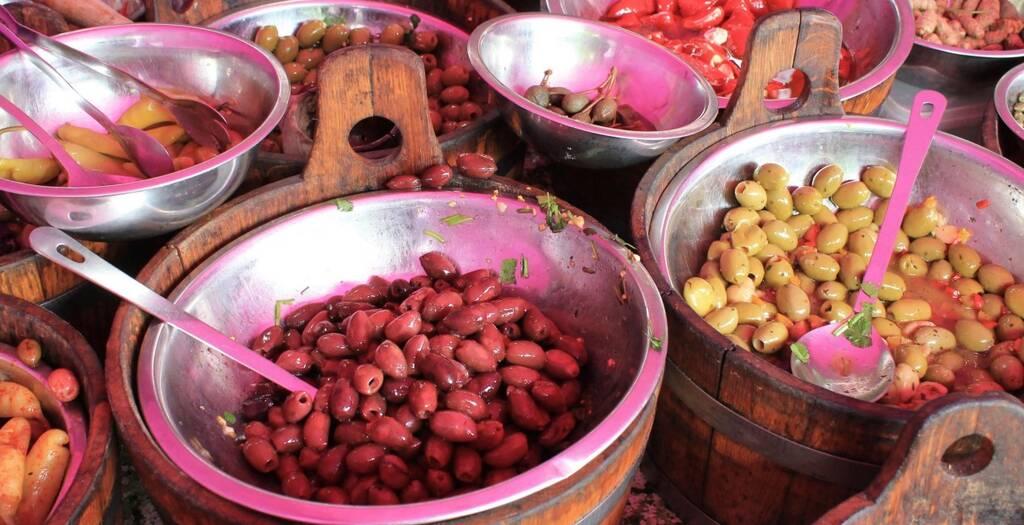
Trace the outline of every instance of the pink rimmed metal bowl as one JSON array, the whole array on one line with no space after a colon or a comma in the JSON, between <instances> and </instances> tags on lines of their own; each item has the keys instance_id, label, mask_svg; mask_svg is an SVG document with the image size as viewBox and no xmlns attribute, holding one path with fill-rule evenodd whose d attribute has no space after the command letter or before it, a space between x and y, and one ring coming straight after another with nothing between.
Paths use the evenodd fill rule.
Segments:
<instances>
[{"instance_id":1,"label":"pink rimmed metal bowl","mask_svg":"<svg viewBox=\"0 0 1024 525\"><path fill-rule=\"evenodd\" d=\"M1024 63L1008 71L997 84L994 93L994 101L996 112L1003 126L1016 137L1016 147L1012 150L1019 151L1024 145L1024 126L1013 117L1013 107L1018 101L1019 96L1024 93Z\"/></svg>"},{"instance_id":2,"label":"pink rimmed metal bowl","mask_svg":"<svg viewBox=\"0 0 1024 525\"><path fill-rule=\"evenodd\" d=\"M493 19L476 28L470 38L469 57L480 76L505 100L503 111L512 129L554 160L568 164L591 169L614 169L639 163L659 155L681 138L699 133L710 125L717 115L717 105L712 87L684 61L667 50L634 33L606 24L558 15L531 13L508 15ZM532 85L539 84L546 70L554 71L549 84L580 91L595 87L605 79L614 65L618 71L618 103L629 105L654 125L657 131L630 131L580 122L556 114L527 100L522 94Z\"/></svg>"},{"instance_id":3,"label":"pink rimmed metal bowl","mask_svg":"<svg viewBox=\"0 0 1024 525\"><path fill-rule=\"evenodd\" d=\"M874 113L888 95L892 78L911 52L914 41L914 19L909 0L796 0L796 7L825 9L838 17L843 26L843 41L854 57L855 79L840 88L840 95L848 113L869 114ZM550 12L598 21L615 0L543 0L543 5ZM718 108L725 108L729 101L729 97L717 97ZM789 105L792 100L778 100L778 107Z\"/></svg>"},{"instance_id":4,"label":"pink rimmed metal bowl","mask_svg":"<svg viewBox=\"0 0 1024 525\"><path fill-rule=\"evenodd\" d=\"M56 36L60 41L125 70L158 88L174 88L221 103L229 102L238 115L229 122L247 137L229 150L195 166L160 177L114 186L74 188L34 185L0 179L0 187L6 206L30 223L54 226L82 238L108 240L146 238L180 229L224 202L240 184L262 141L284 115L290 91L283 70L275 58L253 44L226 33L188 26L157 24L132 24L85 29ZM0 90L50 132L66 122L98 129L95 123L83 115L60 88L14 52L0 56ZM63 74L99 108L115 118L139 97L130 91L110 92L82 72L79 66L59 61ZM40 147L20 133L6 133L0 136L0 157L40 155ZM0 127L17 125L8 115L1 115Z\"/></svg>"},{"instance_id":5,"label":"pink rimmed metal bowl","mask_svg":"<svg viewBox=\"0 0 1024 525\"><path fill-rule=\"evenodd\" d=\"M225 437L215 418L225 412L237 413L256 377L163 324L154 323L146 333L137 362L137 405L154 441L178 469L208 491L256 513L232 514L233 519L253 521L274 519L318 523L401 524L450 520L461 523L489 522L478 516L503 506L512 508L521 500L579 475L582 468L597 476L630 473L637 465L614 462L639 461L664 364L664 354L652 340L665 340L666 322L663 305L645 269L603 228L584 215L586 230L571 226L557 234L538 227L544 223L543 210L508 193L447 192L371 193L351 197L352 211L343 213L334 202L312 206L276 219L232 241L205 260L178 285L171 297L177 304L233 337L248 342L274 320L275 302L291 298L298 304L331 295L376 275L394 278L419 274L418 255L435 249L447 252L463 269L498 268L506 257L529 260L529 276L508 287L511 294L526 297L548 313L565 332L583 336L592 355L583 380L585 397L592 402L592 416L578 427L574 444L544 463L506 482L446 499L400 506L337 506L289 498L274 490L275 482L252 471L243 459L235 441ZM618 487L594 486L594 491L614 490L613 502L621 501L629 483L627 474ZM450 228L440 221L454 212L472 217L474 221ZM444 244L423 233L434 229L444 237ZM519 512L540 512L544 506L538 502ZM610 513L602 500L592 512ZM210 497L201 493L196 498L204 504ZM620 288L628 298L621 302Z\"/></svg>"}]
</instances>

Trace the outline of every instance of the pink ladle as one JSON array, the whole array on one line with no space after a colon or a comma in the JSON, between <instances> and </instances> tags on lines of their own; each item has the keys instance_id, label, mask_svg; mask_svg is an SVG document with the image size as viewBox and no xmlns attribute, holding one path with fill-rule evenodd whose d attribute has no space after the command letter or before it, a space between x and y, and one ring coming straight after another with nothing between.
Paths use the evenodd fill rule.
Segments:
<instances>
[{"instance_id":1,"label":"pink ladle","mask_svg":"<svg viewBox=\"0 0 1024 525\"><path fill-rule=\"evenodd\" d=\"M805 363L794 351L791 358L791 370L796 377L845 396L867 401L876 401L886 394L894 377L895 363L884 340L872 327L870 335L870 347L857 347L843 335L836 335L837 327L842 327L844 322L820 327L805 334L797 342L807 348L808 359ZM853 307L855 313L860 312L866 303L876 301L863 291L867 284L879 290L889 264L911 193L946 107L946 99L938 92L926 90L918 93L914 100L907 127L893 191L876 242Z\"/></svg>"}]
</instances>

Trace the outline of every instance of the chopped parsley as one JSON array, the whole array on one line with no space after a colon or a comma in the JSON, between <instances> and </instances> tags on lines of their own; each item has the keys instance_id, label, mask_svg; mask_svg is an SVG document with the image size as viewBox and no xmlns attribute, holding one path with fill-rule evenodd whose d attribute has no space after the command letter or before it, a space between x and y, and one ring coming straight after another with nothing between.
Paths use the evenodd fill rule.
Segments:
<instances>
[{"instance_id":1,"label":"chopped parsley","mask_svg":"<svg viewBox=\"0 0 1024 525\"><path fill-rule=\"evenodd\" d=\"M516 283L516 275L517 260L513 257L508 259L504 259L501 264L500 277L500 281L504 284L512 284Z\"/></svg>"},{"instance_id":2,"label":"chopped parsley","mask_svg":"<svg viewBox=\"0 0 1024 525\"><path fill-rule=\"evenodd\" d=\"M424 234L429 237L443 244L446 242L443 236L441 236L438 232L431 230L424 230Z\"/></svg>"},{"instance_id":3,"label":"chopped parsley","mask_svg":"<svg viewBox=\"0 0 1024 525\"><path fill-rule=\"evenodd\" d=\"M792 353L799 361L803 363L807 363L809 359L809 351L806 345L799 342L795 342L790 345L790 349Z\"/></svg>"},{"instance_id":4,"label":"chopped parsley","mask_svg":"<svg viewBox=\"0 0 1024 525\"><path fill-rule=\"evenodd\" d=\"M353 203L347 199L339 198L333 201L339 211L345 212L349 212L353 211L354 207Z\"/></svg>"},{"instance_id":5,"label":"chopped parsley","mask_svg":"<svg viewBox=\"0 0 1024 525\"><path fill-rule=\"evenodd\" d=\"M288 305L292 304L294 301L293 297L288 299L280 299L275 301L274 310L274 324L277 325L281 322L282 307Z\"/></svg>"},{"instance_id":6,"label":"chopped parsley","mask_svg":"<svg viewBox=\"0 0 1024 525\"><path fill-rule=\"evenodd\" d=\"M441 221L448 226L454 226L462 224L473 221L473 217L461 214L455 214L442 218Z\"/></svg>"}]
</instances>

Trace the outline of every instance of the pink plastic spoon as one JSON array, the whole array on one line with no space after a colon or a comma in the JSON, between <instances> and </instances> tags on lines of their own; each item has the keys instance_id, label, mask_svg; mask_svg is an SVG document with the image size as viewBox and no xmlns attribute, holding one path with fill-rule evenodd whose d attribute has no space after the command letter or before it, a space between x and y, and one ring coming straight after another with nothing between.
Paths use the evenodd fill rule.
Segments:
<instances>
[{"instance_id":1,"label":"pink plastic spoon","mask_svg":"<svg viewBox=\"0 0 1024 525\"><path fill-rule=\"evenodd\" d=\"M837 328L843 328L844 322L820 327L805 334L797 343L807 348L807 362L803 361L796 351L791 356L791 372L801 379L846 396L867 401L876 401L885 395L894 377L895 363L885 342L875 330L871 327L869 347L858 347L843 335L836 335ZM865 292L865 288L876 290L880 288L891 258L904 215L908 206L911 192L946 107L946 99L938 92L925 90L918 93L914 100L905 136L895 183L873 252L862 280L862 285L853 306L854 312L860 312L865 304L876 301Z\"/></svg>"}]
</instances>

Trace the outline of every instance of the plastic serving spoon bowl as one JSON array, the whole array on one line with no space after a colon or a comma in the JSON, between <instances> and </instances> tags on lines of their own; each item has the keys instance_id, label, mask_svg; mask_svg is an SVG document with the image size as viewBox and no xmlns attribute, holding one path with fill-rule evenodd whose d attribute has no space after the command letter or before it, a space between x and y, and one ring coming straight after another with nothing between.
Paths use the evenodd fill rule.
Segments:
<instances>
[{"instance_id":1,"label":"plastic serving spoon bowl","mask_svg":"<svg viewBox=\"0 0 1024 525\"><path fill-rule=\"evenodd\" d=\"M29 236L30 246L40 255L105 289L138 307L247 368L291 392L306 392L313 400L317 391L316 387L289 373L274 363L236 342L127 275L58 229L50 227L40 227L33 230Z\"/></svg>"},{"instance_id":2,"label":"plastic serving spoon bowl","mask_svg":"<svg viewBox=\"0 0 1024 525\"><path fill-rule=\"evenodd\" d=\"M887 392L894 376L895 363L885 342L868 322L870 344L864 348L855 345L841 333L849 320L811 330L796 342L806 348L806 355L794 351L791 356L791 370L796 377L845 396L867 401L877 401ZM925 90L918 93L914 100L905 135L894 186L872 255L868 264L853 306L854 315L862 311L864 305L878 300L869 294L876 295L890 261L904 215L908 206L911 192L945 110L946 100L939 92Z\"/></svg>"}]
</instances>

